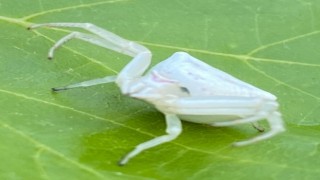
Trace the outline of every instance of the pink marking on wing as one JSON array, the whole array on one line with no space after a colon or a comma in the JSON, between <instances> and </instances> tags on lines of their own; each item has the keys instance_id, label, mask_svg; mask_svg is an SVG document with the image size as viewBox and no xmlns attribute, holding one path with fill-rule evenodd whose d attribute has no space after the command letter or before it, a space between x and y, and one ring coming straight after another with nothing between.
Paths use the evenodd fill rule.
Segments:
<instances>
[{"instance_id":1,"label":"pink marking on wing","mask_svg":"<svg viewBox=\"0 0 320 180\"><path fill-rule=\"evenodd\" d=\"M176 81L170 80L161 76L155 72L154 72L150 75L152 75L152 80L157 82L168 83L173 83Z\"/></svg>"}]
</instances>

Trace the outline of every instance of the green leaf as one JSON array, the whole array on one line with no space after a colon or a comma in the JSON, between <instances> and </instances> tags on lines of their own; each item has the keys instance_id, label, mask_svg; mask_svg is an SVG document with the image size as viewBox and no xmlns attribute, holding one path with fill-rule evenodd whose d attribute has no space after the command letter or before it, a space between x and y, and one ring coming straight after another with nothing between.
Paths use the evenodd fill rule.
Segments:
<instances>
[{"instance_id":1,"label":"green leaf","mask_svg":"<svg viewBox=\"0 0 320 180\"><path fill-rule=\"evenodd\" d=\"M96 1L92 0L70 1L57 0L35 1L1 0L0 5L0 134L0 179L254 179L317 179L320 174L320 102L320 62L320 20L320 2L316 0L279 0L275 1L255 0L231 1L213 0L185 1L115 0ZM129 62L130 58L78 40L72 41L57 51L54 61L46 61L47 50L60 38L73 30L52 29L46 28L29 31L25 30L30 24L44 22L91 22L128 39L134 40L150 48L153 53L153 65L163 60L176 51L185 51L211 65L278 96L281 111L288 131L271 139L245 147L237 148L230 146L230 143L258 135L256 131L249 125L216 128L205 125L183 122L184 131L178 139L146 151L134 158L124 167L116 166L117 161L136 145L165 133L164 117L149 104L122 95L116 85L108 84L82 89L76 89L59 93L51 93L50 88L116 74Z\"/></svg>"}]
</instances>

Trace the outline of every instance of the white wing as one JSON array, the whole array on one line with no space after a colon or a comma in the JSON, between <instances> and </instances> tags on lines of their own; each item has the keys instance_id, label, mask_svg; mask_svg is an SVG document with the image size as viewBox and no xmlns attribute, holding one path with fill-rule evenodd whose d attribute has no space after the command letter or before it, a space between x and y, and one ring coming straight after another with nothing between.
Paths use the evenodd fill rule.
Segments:
<instances>
[{"instance_id":1,"label":"white wing","mask_svg":"<svg viewBox=\"0 0 320 180\"><path fill-rule=\"evenodd\" d=\"M275 100L277 98L275 96L267 92L255 87L236 78L199 60L186 53L182 52L177 52L167 59L168 60L163 61L154 67L151 71L155 71L162 76L172 80L176 81L183 87L187 88L192 96L232 96L253 97L257 96L262 97L269 99Z\"/></svg>"}]
</instances>

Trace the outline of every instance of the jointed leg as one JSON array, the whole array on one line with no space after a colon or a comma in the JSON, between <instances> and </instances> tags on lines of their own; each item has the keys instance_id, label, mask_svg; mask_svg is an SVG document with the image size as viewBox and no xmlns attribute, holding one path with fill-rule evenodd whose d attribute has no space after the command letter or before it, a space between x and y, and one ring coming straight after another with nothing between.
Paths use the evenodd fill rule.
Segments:
<instances>
[{"instance_id":1,"label":"jointed leg","mask_svg":"<svg viewBox=\"0 0 320 180\"><path fill-rule=\"evenodd\" d=\"M265 118L268 116L265 114L256 114L258 115L254 115L246 118L238 119L227 121L219 122L215 122L211 123L211 125L216 126L230 126L240 124L248 123L252 123L257 121L263 118Z\"/></svg>"},{"instance_id":2,"label":"jointed leg","mask_svg":"<svg viewBox=\"0 0 320 180\"><path fill-rule=\"evenodd\" d=\"M125 39L115 34L97 26L93 24L89 23L44 23L42 24L36 24L29 27L28 29L33 29L46 26L47 27L64 27L77 28L81 28L86 30L100 37L118 47L118 48L123 50L123 52L121 51L117 51L117 52L126 54L133 57L140 53L145 52L150 52L147 48L139 44Z\"/></svg>"},{"instance_id":3,"label":"jointed leg","mask_svg":"<svg viewBox=\"0 0 320 180\"><path fill-rule=\"evenodd\" d=\"M263 102L264 101L259 98L251 97L237 97L219 96L221 97L215 96L207 97L186 97L182 98L170 103L170 107L173 108L181 108L179 107L186 108L199 108L197 109L204 108L209 108L207 107L214 108L245 108L243 107L250 108L254 108L262 104Z\"/></svg>"},{"instance_id":4,"label":"jointed leg","mask_svg":"<svg viewBox=\"0 0 320 180\"><path fill-rule=\"evenodd\" d=\"M251 123L254 128L260 132L264 132L266 130L264 128L260 126L258 122L253 122Z\"/></svg>"},{"instance_id":5,"label":"jointed leg","mask_svg":"<svg viewBox=\"0 0 320 180\"><path fill-rule=\"evenodd\" d=\"M100 38L100 37L89 34L82 33L78 32L73 32L65 36L56 42L53 46L49 51L48 56L49 59L52 59L54 55L54 51L58 48L60 47L67 42L73 39L79 39L105 48L110 49L117 52L120 52L125 51L118 46L113 45L115 44ZM125 53L130 53L129 51L127 52L122 52Z\"/></svg>"},{"instance_id":6,"label":"jointed leg","mask_svg":"<svg viewBox=\"0 0 320 180\"><path fill-rule=\"evenodd\" d=\"M74 38L76 38L98 45L115 51L124 54L134 57L135 58L124 67L124 68L118 75L116 82L120 87L123 93L129 93L128 90L131 85L135 79L141 77L141 76L149 66L151 61L151 52L145 47L139 44L132 41L127 40L113 33L94 25L90 23L45 23L43 24L36 24L29 27L28 29L32 29L46 26L49 27L62 27L81 28L90 32L96 36L91 35L83 33L74 32L66 36L56 43L51 49L49 53L49 58L53 56L54 50L66 42Z\"/></svg>"},{"instance_id":7,"label":"jointed leg","mask_svg":"<svg viewBox=\"0 0 320 180\"><path fill-rule=\"evenodd\" d=\"M62 87L60 87L52 88L52 90L56 92L58 91L71 89L79 87L87 87L96 85L101 84L113 82L116 80L117 76L107 76L107 77L96 79L91 80L78 83Z\"/></svg>"},{"instance_id":8,"label":"jointed leg","mask_svg":"<svg viewBox=\"0 0 320 180\"><path fill-rule=\"evenodd\" d=\"M239 146L250 144L259 141L264 140L284 131L284 127L283 122L280 115L277 111L278 104L272 101L268 101L262 102L254 98L240 97L236 98L232 97L213 97L205 99L201 98L194 97L192 98L184 98L168 103L167 108L171 112L176 114L191 115L231 115L243 117L248 117L246 118L237 120L233 120L224 122L216 122L212 124L214 125L227 126L244 123L254 123L261 119L266 118L270 126L270 131L262 134L254 138L244 141L235 143L234 145ZM253 124L256 128L256 129L260 130L261 128Z\"/></svg>"},{"instance_id":9,"label":"jointed leg","mask_svg":"<svg viewBox=\"0 0 320 180\"><path fill-rule=\"evenodd\" d=\"M181 133L182 129L181 122L179 118L175 115L170 114L166 114L166 123L167 125L166 132L169 134L161 136L155 138L151 140L140 144L136 146L134 150L129 153L123 158L120 160L119 165L125 165L129 160L143 151L150 148L154 147L163 143L168 142L173 140Z\"/></svg>"},{"instance_id":10,"label":"jointed leg","mask_svg":"<svg viewBox=\"0 0 320 180\"><path fill-rule=\"evenodd\" d=\"M270 127L270 131L267 132L253 138L245 141L242 141L234 143L233 145L238 146L242 146L254 143L258 141L264 140L272 137L281 132L285 131L282 119L280 113L276 112L273 112L268 118L267 116L267 120L269 123Z\"/></svg>"},{"instance_id":11,"label":"jointed leg","mask_svg":"<svg viewBox=\"0 0 320 180\"><path fill-rule=\"evenodd\" d=\"M168 111L176 114L191 115L228 115L241 116L245 117L247 116L251 116L259 111L259 106L264 103L262 101L256 98L240 97L237 98L233 97L204 97L206 98L200 97L188 97L182 98L169 103L164 108Z\"/></svg>"},{"instance_id":12,"label":"jointed leg","mask_svg":"<svg viewBox=\"0 0 320 180\"><path fill-rule=\"evenodd\" d=\"M254 128L260 132L264 132L264 128L259 125L257 121L260 120L261 120L267 116L265 115L261 116L257 115L249 117L246 118L238 119L237 119L226 121L216 122L210 123L210 125L215 126L221 127L222 126L230 126L240 124L247 123L251 123L253 127Z\"/></svg>"}]
</instances>

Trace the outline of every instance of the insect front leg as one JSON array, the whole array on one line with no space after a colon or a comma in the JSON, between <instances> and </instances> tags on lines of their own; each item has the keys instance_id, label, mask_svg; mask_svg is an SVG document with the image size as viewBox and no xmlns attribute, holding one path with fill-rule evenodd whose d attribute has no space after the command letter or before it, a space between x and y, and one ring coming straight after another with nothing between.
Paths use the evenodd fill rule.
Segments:
<instances>
[{"instance_id":1,"label":"insect front leg","mask_svg":"<svg viewBox=\"0 0 320 180\"><path fill-rule=\"evenodd\" d=\"M117 76L105 76L107 77L95 79L82 82L61 87L52 88L52 91L56 91L54 92L65 90L81 87L87 87L96 85L101 84L113 82L116 80Z\"/></svg>"},{"instance_id":2,"label":"insect front leg","mask_svg":"<svg viewBox=\"0 0 320 180\"><path fill-rule=\"evenodd\" d=\"M52 59L55 49L56 49L68 41L75 38L83 40L96 45L110 49L117 52L131 56L133 58L120 72L117 77L116 82L121 89L122 93L126 94L130 92L130 87L134 84L136 79L142 76L142 75L149 66L151 61L151 52L145 47L139 44L132 41L127 40L115 34L97 26L93 24L89 23L46 23L42 24L36 24L29 27L28 29L33 29L41 27L59 27L80 28L85 29L93 34L89 34L77 32L73 32L59 40L54 46L50 49L48 57Z\"/></svg>"},{"instance_id":3,"label":"insect front leg","mask_svg":"<svg viewBox=\"0 0 320 180\"><path fill-rule=\"evenodd\" d=\"M175 115L169 114L167 114L165 115L166 119L166 126L167 124L166 132L169 134L160 136L146 142L140 144L135 147L135 149L122 158L119 162L119 165L125 165L130 159L134 157L140 153L145 150L173 140L178 137L182 130L182 127L180 119Z\"/></svg>"}]
</instances>

